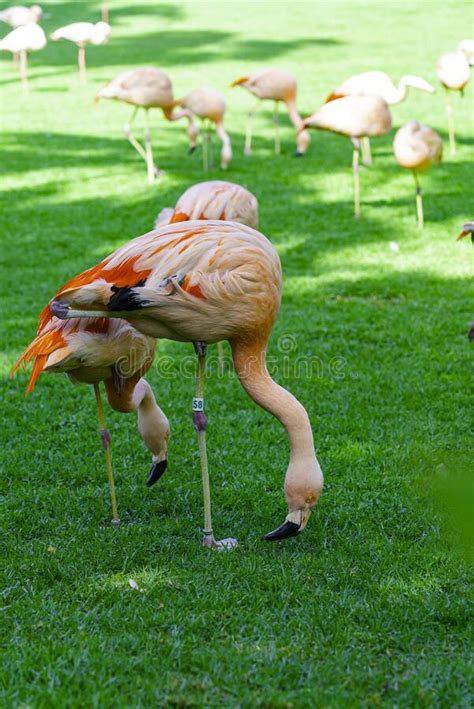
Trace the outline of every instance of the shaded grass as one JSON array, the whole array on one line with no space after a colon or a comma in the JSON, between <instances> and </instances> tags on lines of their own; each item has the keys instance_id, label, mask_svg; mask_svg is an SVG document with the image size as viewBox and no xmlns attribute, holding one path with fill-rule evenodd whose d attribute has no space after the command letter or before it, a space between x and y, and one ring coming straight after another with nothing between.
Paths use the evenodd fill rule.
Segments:
<instances>
[{"instance_id":1,"label":"shaded grass","mask_svg":"<svg viewBox=\"0 0 474 709\"><path fill-rule=\"evenodd\" d=\"M1 393L4 422L0 432L4 486L2 513L2 705L43 707L114 706L471 706L468 654L470 632L469 573L465 557L445 530L431 487L446 456L462 469L469 454L469 368L466 329L469 319L470 245L453 241L463 220L472 217L466 200L472 192L472 90L455 103L459 154L424 177L426 229L416 230L412 179L393 164L390 135L374 142L375 166L362 171L362 219L352 219L350 143L334 135L315 133L308 156L293 161L293 133L282 118L282 157L272 155L271 111L263 105L255 121L255 156L242 157L244 116L253 100L242 91L224 89L233 78L261 63L285 66L299 75L301 110L309 113L346 75L371 68L384 68L395 78L414 72L434 83L435 58L464 36L469 5L458 2L403 5L349 2L269 4L117 2L110 3L113 40L88 52L89 85L78 86L75 49L67 43L52 44L31 58L31 96L21 98L10 59L1 58L3 180ZM258 538L283 518L282 476L287 462L287 443L277 423L250 403L231 375L208 381L209 445L216 532L237 535L241 546L232 555L208 555L199 546L201 495L197 454L189 410L194 382L179 373L192 348L164 341L149 378L173 426L169 472L152 491L143 486L150 458L138 442L134 419L109 412L122 527L115 531L109 527L107 490L91 392L60 377L43 377L33 398L24 399L25 374L8 383L7 371L33 335L38 311L59 285L130 238L151 228L156 213L202 176L199 153L188 159L183 126L166 124L156 112L153 125L157 162L167 172L157 187L146 186L144 166L119 133L129 108L105 102L93 109L91 100L99 85L120 70L149 63L169 69L177 95L202 82L223 88L229 101L228 125L236 153L227 177L248 186L260 200L261 229L277 245L286 277L283 304L269 352L278 380L300 398L309 411L326 480L325 493L304 535L284 545L263 545ZM443 96L414 93L393 111L395 127L415 116L445 134ZM48 3L47 31L76 19L98 19L99 2ZM165 378L158 363L170 357L173 365ZM132 577L144 593L128 586Z\"/></svg>"}]
</instances>

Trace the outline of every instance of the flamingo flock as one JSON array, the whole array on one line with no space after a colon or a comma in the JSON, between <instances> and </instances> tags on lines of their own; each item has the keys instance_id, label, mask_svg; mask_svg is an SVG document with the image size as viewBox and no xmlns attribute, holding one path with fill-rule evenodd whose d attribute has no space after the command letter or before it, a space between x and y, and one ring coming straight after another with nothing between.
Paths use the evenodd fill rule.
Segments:
<instances>
[{"instance_id":1,"label":"flamingo flock","mask_svg":"<svg viewBox=\"0 0 474 709\"><path fill-rule=\"evenodd\" d=\"M256 196L242 185L219 179L190 185L172 207L161 207L151 232L136 237L59 288L40 313L36 335L12 368L12 377L21 367L32 365L27 391L33 392L42 374L66 374L71 381L93 387L109 487L113 525L121 523L112 462L112 442L105 418L102 389L111 408L122 413L136 412L139 434L152 457L146 484L152 487L167 470L170 424L146 378L161 338L192 344L196 357L195 390L191 408L200 460L204 509L203 546L219 550L235 548L235 537L216 538L212 523L205 395L206 358L209 346L228 341L237 378L252 401L275 417L287 432L290 454L283 483L287 509L285 521L263 537L267 541L279 541L303 532L323 490L323 476L315 451L311 423L304 405L272 379L266 367L266 351L280 308L283 276L279 256L269 239L257 230L259 205ZM253 115L262 101L273 101L274 153L281 155L279 107L283 103L295 132L295 156L302 157L309 150L312 128L350 138L353 148L352 167L355 218L361 215L360 163L372 164L370 139L389 134L393 123L391 108L406 99L410 88L432 94L435 89L422 76L403 75L396 86L385 72L371 71L351 76L337 86L317 110L304 118L298 106L298 88L296 76L281 68L264 68L246 73L229 85L245 89L258 101L248 113L243 150L245 156L252 156ZM223 122L228 110L225 96L213 87L193 88L176 100L170 76L156 67L143 67L120 73L96 92L95 100L108 99L128 104L133 110L122 132L145 163L148 182L153 183L162 172L154 160L149 110L159 109L168 123L185 119L190 154L196 150L200 136L204 172L213 168L212 131L220 138L220 169L228 169L233 157L232 140ZM423 202L419 175L442 162L443 142L438 132L414 119L397 129L392 146L397 163L415 176L417 227L424 226ZM40 24L42 8L14 6L0 13L0 20L14 28L0 42L0 48L18 56L22 91L28 92L27 54L44 49L48 41ZM470 79L470 67L474 62L474 41L464 39L454 51L441 56L436 67L437 77L446 91L450 153L456 153L451 92L462 92ZM112 36L107 2L101 4L102 19L97 22L76 22L54 30L51 41L66 40L78 46L79 82L86 83L86 46L106 44ZM143 142L131 131L140 109L144 116ZM465 223L460 238L474 233L472 222Z\"/></svg>"}]
</instances>

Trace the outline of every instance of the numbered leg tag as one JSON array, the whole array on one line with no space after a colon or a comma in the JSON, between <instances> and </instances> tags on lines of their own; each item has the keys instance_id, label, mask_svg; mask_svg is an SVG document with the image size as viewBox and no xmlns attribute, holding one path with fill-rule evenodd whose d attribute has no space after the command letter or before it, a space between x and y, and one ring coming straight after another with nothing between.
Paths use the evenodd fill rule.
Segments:
<instances>
[{"instance_id":1,"label":"numbered leg tag","mask_svg":"<svg viewBox=\"0 0 474 709\"><path fill-rule=\"evenodd\" d=\"M204 399L202 398L194 397L192 403L192 408L193 412L200 412L204 411Z\"/></svg>"}]
</instances>

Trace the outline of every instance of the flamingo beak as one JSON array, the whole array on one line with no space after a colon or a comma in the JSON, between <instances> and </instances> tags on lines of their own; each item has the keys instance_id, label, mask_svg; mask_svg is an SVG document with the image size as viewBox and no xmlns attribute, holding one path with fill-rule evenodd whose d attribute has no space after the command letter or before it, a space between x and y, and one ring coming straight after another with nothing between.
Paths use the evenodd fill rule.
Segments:
<instances>
[{"instance_id":1,"label":"flamingo beak","mask_svg":"<svg viewBox=\"0 0 474 709\"><path fill-rule=\"evenodd\" d=\"M153 464L148 477L145 484L149 487L153 486L162 476L166 470L167 466L167 459L165 458L164 460L157 462Z\"/></svg>"},{"instance_id":2,"label":"flamingo beak","mask_svg":"<svg viewBox=\"0 0 474 709\"><path fill-rule=\"evenodd\" d=\"M305 529L312 511L310 508L305 508L288 514L284 522L281 526L264 536L262 540L269 541L279 541L297 535Z\"/></svg>"}]
</instances>

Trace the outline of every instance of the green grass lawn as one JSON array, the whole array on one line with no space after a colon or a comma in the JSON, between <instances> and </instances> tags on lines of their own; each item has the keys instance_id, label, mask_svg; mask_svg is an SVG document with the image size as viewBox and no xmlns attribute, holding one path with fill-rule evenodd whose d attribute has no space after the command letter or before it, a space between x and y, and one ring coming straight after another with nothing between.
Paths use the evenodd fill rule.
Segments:
<instances>
[{"instance_id":1,"label":"green grass lawn","mask_svg":"<svg viewBox=\"0 0 474 709\"><path fill-rule=\"evenodd\" d=\"M468 333L472 245L454 241L464 220L472 218L473 88L454 100L459 152L423 178L426 228L416 229L413 178L395 165L391 146L395 128L413 117L427 123L447 138L443 91L430 95L413 91L404 103L393 108L394 128L388 137L373 140L374 167L362 170L362 218L352 219L351 145L344 138L314 131L308 156L295 160L292 126L282 117L282 156L273 156L271 105L263 105L255 121L254 156L243 157L244 120L253 99L241 89L227 89L231 81L254 67L279 66L294 71L300 81L300 110L307 116L349 74L383 68L397 81L405 73L416 73L435 84L435 59L472 32L472 6L467 2L185 2L162 4L149 0L111 2L111 44L88 51L89 84L79 86L74 46L55 42L30 58L30 97L22 98L10 55L1 54L3 205L1 239L1 339L2 563L0 704L5 707L331 707L364 706L469 707L473 703L469 674L469 535L461 537L441 512L456 480L469 466L470 373ZM282 522L286 513L282 484L288 456L287 439L278 424L248 399L233 376L210 377L207 388L208 436L215 533L239 537L235 553L210 553L201 548L202 500L197 447L190 412L194 380L179 373L192 346L162 341L158 355L174 361L166 377L155 367L148 377L172 425L168 473L152 490L144 485L150 461L136 431L135 418L108 411L122 527L110 526L107 483L92 391L60 377L42 377L33 396L25 399L26 373L9 382L8 370L33 336L39 311L60 285L126 241L151 229L156 213L203 176L199 151L188 158L184 123L167 124L158 112L152 113L156 159L165 173L158 185L147 186L144 164L120 134L130 108L118 103L91 104L96 89L122 70L149 64L164 68L172 77L176 95L208 83L226 92L234 158L226 177L250 188L260 201L260 227L280 252L285 279L282 308L269 349L279 382L290 389L309 409L326 489L304 535L281 544L267 545L259 537ZM46 33L70 21L99 19L99 2L43 2ZM293 364L305 358L318 363L312 374ZM285 347L289 342L291 367L285 366Z\"/></svg>"}]
</instances>

